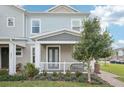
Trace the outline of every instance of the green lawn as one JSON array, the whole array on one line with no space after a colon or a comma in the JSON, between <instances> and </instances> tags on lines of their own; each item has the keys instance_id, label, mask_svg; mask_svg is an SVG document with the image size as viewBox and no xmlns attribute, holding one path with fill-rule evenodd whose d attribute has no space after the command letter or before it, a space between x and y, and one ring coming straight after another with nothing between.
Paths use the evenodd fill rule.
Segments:
<instances>
[{"instance_id":1,"label":"green lawn","mask_svg":"<svg viewBox=\"0 0 124 93\"><path fill-rule=\"evenodd\" d=\"M106 71L117 75L121 77L116 78L122 81L124 81L124 64L108 64L104 65L106 64L101 64L101 69L104 71Z\"/></svg>"},{"instance_id":2,"label":"green lawn","mask_svg":"<svg viewBox=\"0 0 124 93\"><path fill-rule=\"evenodd\" d=\"M6 82L2 81L1 83L0 81L0 87L107 87L110 85L99 85L84 83L73 82L69 82L55 81L12 81Z\"/></svg>"}]
</instances>

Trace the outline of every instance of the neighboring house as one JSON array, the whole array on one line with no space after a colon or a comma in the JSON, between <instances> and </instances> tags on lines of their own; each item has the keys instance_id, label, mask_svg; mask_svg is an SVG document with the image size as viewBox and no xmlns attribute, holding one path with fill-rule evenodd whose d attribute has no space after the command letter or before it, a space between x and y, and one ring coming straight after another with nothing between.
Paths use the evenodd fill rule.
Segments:
<instances>
[{"instance_id":1,"label":"neighboring house","mask_svg":"<svg viewBox=\"0 0 124 93\"><path fill-rule=\"evenodd\" d=\"M81 31L83 31L82 24L83 19L89 16L89 13L82 13L75 9L69 6L59 5L61 6L56 6L52 8L45 12L32 12L26 11L16 6L5 6L1 5L0 8L0 68L5 68L9 69L9 74L13 75L14 74L16 73L16 64L21 63L24 65L29 62L34 63L37 68L40 68L40 70L46 70L50 71L57 70L64 70L65 68L69 68L69 66L73 63L78 62L72 58L73 47L80 39Z\"/></svg>"},{"instance_id":2,"label":"neighboring house","mask_svg":"<svg viewBox=\"0 0 124 93\"><path fill-rule=\"evenodd\" d=\"M114 57L113 55L111 59L113 60L124 61L124 48L116 48L118 49L114 49L115 53Z\"/></svg>"}]
</instances>

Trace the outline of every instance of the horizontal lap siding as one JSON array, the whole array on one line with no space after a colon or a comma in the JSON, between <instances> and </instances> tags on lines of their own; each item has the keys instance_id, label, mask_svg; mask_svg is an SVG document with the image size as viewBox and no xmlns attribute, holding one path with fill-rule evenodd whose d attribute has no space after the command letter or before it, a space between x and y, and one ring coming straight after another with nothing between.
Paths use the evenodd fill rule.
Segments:
<instances>
[{"instance_id":1,"label":"horizontal lap siding","mask_svg":"<svg viewBox=\"0 0 124 93\"><path fill-rule=\"evenodd\" d=\"M60 61L65 62L63 61L68 62L75 62L77 61L72 58L73 49L73 45L60 45L61 49L60 53L61 51L61 57ZM42 45L41 49L44 49L42 50L41 51L41 56L42 54L41 60L42 62L46 62L46 46L48 45Z\"/></svg>"},{"instance_id":2,"label":"horizontal lap siding","mask_svg":"<svg viewBox=\"0 0 124 93\"><path fill-rule=\"evenodd\" d=\"M17 64L20 63L24 65L31 62L31 55L30 57L31 50L30 52L31 48L30 50L30 45L26 45L25 49L24 47L23 50L23 56L21 57L16 57L17 61Z\"/></svg>"},{"instance_id":3,"label":"horizontal lap siding","mask_svg":"<svg viewBox=\"0 0 124 93\"><path fill-rule=\"evenodd\" d=\"M56 35L49 37L41 39L38 40L41 41L41 40L44 41L79 41L81 39L79 38L81 37L72 35L70 34L65 33L57 35Z\"/></svg>"},{"instance_id":4,"label":"horizontal lap siding","mask_svg":"<svg viewBox=\"0 0 124 93\"><path fill-rule=\"evenodd\" d=\"M0 37L18 37L16 38L20 37L24 37L24 24L23 26L24 20L23 21L24 18L24 12L18 9L13 6L9 6L5 5L6 6L0 5ZM14 17L15 19L15 27L7 27L7 17Z\"/></svg>"}]
</instances>

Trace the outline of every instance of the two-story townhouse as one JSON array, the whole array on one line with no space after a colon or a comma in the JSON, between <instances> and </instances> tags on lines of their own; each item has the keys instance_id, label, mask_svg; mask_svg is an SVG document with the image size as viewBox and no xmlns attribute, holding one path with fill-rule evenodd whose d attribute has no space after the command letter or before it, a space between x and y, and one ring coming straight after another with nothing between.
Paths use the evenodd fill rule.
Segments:
<instances>
[{"instance_id":1,"label":"two-story townhouse","mask_svg":"<svg viewBox=\"0 0 124 93\"><path fill-rule=\"evenodd\" d=\"M40 69L42 72L42 70L53 71L61 71L69 69L71 64L75 63L79 63L77 61L73 59L72 54L74 50L73 46L80 40L81 31L83 31L82 23L83 19L89 16L89 13L83 13L69 6L61 5L59 6L55 6L48 10L44 12L32 12L26 11L23 9L19 8L15 6L0 6L0 68L5 68L9 69L9 74L15 74L16 72L16 64L21 63L24 65L29 62L34 63L36 67Z\"/></svg>"}]
</instances>

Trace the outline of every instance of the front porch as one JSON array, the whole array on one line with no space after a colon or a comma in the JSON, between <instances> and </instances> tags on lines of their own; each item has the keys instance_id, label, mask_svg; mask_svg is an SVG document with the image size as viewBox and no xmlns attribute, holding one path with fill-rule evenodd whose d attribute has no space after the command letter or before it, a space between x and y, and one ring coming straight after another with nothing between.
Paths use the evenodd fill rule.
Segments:
<instances>
[{"instance_id":1,"label":"front porch","mask_svg":"<svg viewBox=\"0 0 124 93\"><path fill-rule=\"evenodd\" d=\"M17 65L16 60L16 48L19 47L25 47L25 44L18 42L20 43L16 42L15 42L9 39L10 40L6 39L8 40L1 40L0 43L0 69L6 69L8 71L9 75L13 75L16 74L16 63Z\"/></svg>"},{"instance_id":2,"label":"front porch","mask_svg":"<svg viewBox=\"0 0 124 93\"><path fill-rule=\"evenodd\" d=\"M33 36L31 37L34 42L35 46L35 59L34 57L35 63L35 67L40 69L40 73L41 72L44 70L48 71L49 72L57 71L65 73L67 70L71 70L73 72L77 70L81 72L86 72L87 70L84 65L87 65L73 59L72 55L74 50L73 46L80 41L80 32L76 31L74 31L66 29L62 29L62 30L47 32L37 35L38 36Z\"/></svg>"},{"instance_id":3,"label":"front porch","mask_svg":"<svg viewBox=\"0 0 124 93\"><path fill-rule=\"evenodd\" d=\"M68 70L70 70L72 72L77 72L75 71L83 72L87 72L87 68L86 64L84 64L73 59L72 55L74 50L73 49L74 43L69 43L69 42L66 44L63 43L59 44L55 44L55 41L54 44L44 44L40 42L36 42L38 43L35 46L35 65L38 69L39 67L40 72L43 72L44 70L48 72L48 73L55 72L60 72L64 73ZM39 45L39 50L38 48ZM38 60L39 58L39 62Z\"/></svg>"}]
</instances>

